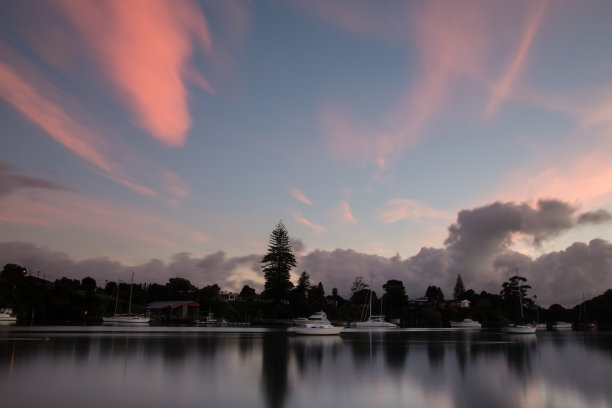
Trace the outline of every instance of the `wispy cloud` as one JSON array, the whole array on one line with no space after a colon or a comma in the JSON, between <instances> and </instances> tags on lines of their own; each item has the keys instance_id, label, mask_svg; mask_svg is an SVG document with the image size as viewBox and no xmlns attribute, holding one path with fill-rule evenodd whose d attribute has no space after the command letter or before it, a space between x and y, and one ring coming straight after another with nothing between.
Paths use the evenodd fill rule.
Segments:
<instances>
[{"instance_id":1,"label":"wispy cloud","mask_svg":"<svg viewBox=\"0 0 612 408\"><path fill-rule=\"evenodd\" d=\"M105 1L63 0L54 4L72 23L76 29L78 39L84 41L83 49L90 51L91 55L100 66L134 116L136 123L149 132L157 139L170 146L183 146L191 123L188 107L185 77L191 79L204 89L214 93L212 85L188 63L193 50L197 45L210 54L213 50L213 43L207 20L195 1L185 0L169 2L161 0Z\"/></svg>"},{"instance_id":2,"label":"wispy cloud","mask_svg":"<svg viewBox=\"0 0 612 408\"><path fill-rule=\"evenodd\" d=\"M527 10L527 23L523 25L515 13L511 24L502 22L511 6L475 0L458 3L434 0L426 2L413 2L407 10L404 2L393 3L384 9L404 18L403 30L392 19L389 25L380 17L375 4L359 3L359 7L354 7L352 2L343 3L344 9L340 6L324 6L315 1L314 13L329 22L343 29L365 35L370 35L416 47L418 65L411 79L411 85L390 102L386 113L377 119L365 119L360 115L352 114L347 107L337 103L324 105L318 116L329 134L330 149L337 157L354 160L365 165L373 164L382 170L403 151L414 146L427 136L427 126L452 98L459 80L469 80L479 86L491 86L493 92L485 110L493 113L513 87L521 68L525 64L528 52L544 14L545 5L540 5L535 14ZM487 79L495 76L489 62L490 57L507 51L509 43L519 45L499 81L491 81ZM516 25L525 27L517 37ZM525 6L521 2L516 8Z\"/></svg>"},{"instance_id":3,"label":"wispy cloud","mask_svg":"<svg viewBox=\"0 0 612 408\"><path fill-rule=\"evenodd\" d=\"M178 224L168 220L156 213L136 207L120 206L111 203L93 199L80 194L49 191L40 191L38 199L18 194L13 194L2 198L2 212L0 219L5 222L20 224L36 225L51 228L84 228L109 234L111 236L119 235L168 248L179 248L181 242L191 241L200 242L210 242L210 237L192 228Z\"/></svg>"},{"instance_id":4,"label":"wispy cloud","mask_svg":"<svg viewBox=\"0 0 612 408\"><path fill-rule=\"evenodd\" d=\"M394 223L401 220L408 219L413 220L421 218L442 219L450 219L452 214L430 208L424 204L411 199L394 199L389 201L379 210L378 215L379 219L386 224Z\"/></svg>"},{"instance_id":5,"label":"wispy cloud","mask_svg":"<svg viewBox=\"0 0 612 408\"><path fill-rule=\"evenodd\" d=\"M528 15L526 25L517 52L502 78L491 86L491 97L484 113L489 116L493 115L497 110L499 106L507 96L526 59L532 43L541 23L547 8L547 0L537 2L533 2L535 10L527 13Z\"/></svg>"},{"instance_id":6,"label":"wispy cloud","mask_svg":"<svg viewBox=\"0 0 612 408\"><path fill-rule=\"evenodd\" d=\"M188 186L179 176L132 152L125 146L121 146L109 132L98 125L94 117L89 113L70 95L55 87L40 73L9 47L0 42L0 98L4 99L28 120L38 126L60 144L84 160L87 166L99 174L142 195L151 196L159 196L161 192L144 184L131 174L134 170L129 165L136 161L144 172L143 176L151 178L151 184L159 182L162 193L169 196L183 198L188 195Z\"/></svg>"},{"instance_id":7,"label":"wispy cloud","mask_svg":"<svg viewBox=\"0 0 612 408\"><path fill-rule=\"evenodd\" d=\"M357 224L358 220L354 217L351 211L349 203L346 201L341 201L337 207L330 214L341 222L345 224Z\"/></svg>"},{"instance_id":8,"label":"wispy cloud","mask_svg":"<svg viewBox=\"0 0 612 408\"><path fill-rule=\"evenodd\" d=\"M6 195L10 194L21 189L41 189L63 191L76 192L77 190L48 179L23 175L17 173L23 171L23 169L0 160L0 197Z\"/></svg>"},{"instance_id":9,"label":"wispy cloud","mask_svg":"<svg viewBox=\"0 0 612 408\"><path fill-rule=\"evenodd\" d=\"M304 217L301 213L295 211L294 215L294 219L298 222L306 226L312 230L315 234L319 234L328 231L322 226L314 223Z\"/></svg>"},{"instance_id":10,"label":"wispy cloud","mask_svg":"<svg viewBox=\"0 0 612 408\"><path fill-rule=\"evenodd\" d=\"M298 189L294 187L290 187L289 190L290 194L295 198L301 202L308 205L312 205L311 201Z\"/></svg>"},{"instance_id":11,"label":"wispy cloud","mask_svg":"<svg viewBox=\"0 0 612 408\"><path fill-rule=\"evenodd\" d=\"M521 103L539 107L556 113L560 113L575 121L575 129L569 129L565 135L561 135L554 146L548 145L540 147L537 159L515 170L509 177L508 181L497 191L492 192L497 198L502 197L506 199L528 199L536 192L540 197L558 197L565 200L583 203L586 207L591 208L606 204L612 201L612 166L608 153L612 148L612 98L609 97L612 83L595 90L570 91L563 94L553 93L532 89L520 89L507 96ZM576 145L576 138L581 142Z\"/></svg>"}]
</instances>

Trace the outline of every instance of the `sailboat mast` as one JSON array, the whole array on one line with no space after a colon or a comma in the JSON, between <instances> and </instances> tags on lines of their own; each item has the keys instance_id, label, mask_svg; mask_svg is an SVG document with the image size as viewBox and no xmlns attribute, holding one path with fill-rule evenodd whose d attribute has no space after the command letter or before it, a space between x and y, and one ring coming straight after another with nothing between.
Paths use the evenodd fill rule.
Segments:
<instances>
[{"instance_id":1,"label":"sailboat mast","mask_svg":"<svg viewBox=\"0 0 612 408\"><path fill-rule=\"evenodd\" d=\"M518 273L518 268L516 268L516 275L518 283L519 303L520 307L521 319L521 324L524 324L523 310L522 301L522 297L521 290L522 286Z\"/></svg>"},{"instance_id":2,"label":"sailboat mast","mask_svg":"<svg viewBox=\"0 0 612 408\"><path fill-rule=\"evenodd\" d=\"M115 302L115 306L114 315L118 314L117 313L118 296L120 281L120 279L118 285L117 283L116 297Z\"/></svg>"},{"instance_id":3,"label":"sailboat mast","mask_svg":"<svg viewBox=\"0 0 612 408\"><path fill-rule=\"evenodd\" d=\"M131 277L130 292L129 301L128 312L128 316L131 315L131 309L132 295L133 283L133 279L134 273L132 273Z\"/></svg>"},{"instance_id":4,"label":"sailboat mast","mask_svg":"<svg viewBox=\"0 0 612 408\"><path fill-rule=\"evenodd\" d=\"M372 291L370 288L369 301L369 318L371 318L372 314Z\"/></svg>"}]
</instances>

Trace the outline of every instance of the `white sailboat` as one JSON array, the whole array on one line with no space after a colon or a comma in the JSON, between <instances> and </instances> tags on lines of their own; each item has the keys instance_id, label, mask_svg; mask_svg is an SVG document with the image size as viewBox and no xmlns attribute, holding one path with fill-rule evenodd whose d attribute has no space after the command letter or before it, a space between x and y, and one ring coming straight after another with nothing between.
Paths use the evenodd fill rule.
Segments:
<instances>
[{"instance_id":1,"label":"white sailboat","mask_svg":"<svg viewBox=\"0 0 612 408\"><path fill-rule=\"evenodd\" d=\"M368 308L369 312L369 316L367 320L363 321L357 322L352 323L351 327L360 328L395 328L399 327L396 324L385 321L385 315L372 315L372 292L370 289L369 296L369 306ZM381 300L381 314L382 312L382 298Z\"/></svg>"},{"instance_id":2,"label":"white sailboat","mask_svg":"<svg viewBox=\"0 0 612 408\"><path fill-rule=\"evenodd\" d=\"M134 272L131 276L130 293L128 309L128 314L117 314L117 303L118 299L119 285L117 287L117 291L115 305L115 312L113 316L107 317L103 317L103 323L122 324L145 324L150 322L150 317L139 314L131 314L132 290L133 284L133 280Z\"/></svg>"},{"instance_id":3,"label":"white sailboat","mask_svg":"<svg viewBox=\"0 0 612 408\"><path fill-rule=\"evenodd\" d=\"M537 331L537 326L532 324L524 324L523 310L521 289L522 287L519 279L519 286L518 290L519 296L519 305L521 317L521 324L512 324L504 328L504 332L512 334L533 334ZM518 267L515 272L518 279Z\"/></svg>"}]
</instances>

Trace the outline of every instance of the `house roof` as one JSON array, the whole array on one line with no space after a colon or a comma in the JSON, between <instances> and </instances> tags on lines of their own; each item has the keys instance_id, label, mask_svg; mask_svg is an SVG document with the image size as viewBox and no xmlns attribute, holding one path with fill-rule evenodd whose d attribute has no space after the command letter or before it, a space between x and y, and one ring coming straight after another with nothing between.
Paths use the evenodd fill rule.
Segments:
<instances>
[{"instance_id":1,"label":"house roof","mask_svg":"<svg viewBox=\"0 0 612 408\"><path fill-rule=\"evenodd\" d=\"M200 305L193 301L158 301L150 303L146 306L146 309L156 310L169 308L170 309L174 309L180 307L186 306L191 307L199 307Z\"/></svg>"}]
</instances>

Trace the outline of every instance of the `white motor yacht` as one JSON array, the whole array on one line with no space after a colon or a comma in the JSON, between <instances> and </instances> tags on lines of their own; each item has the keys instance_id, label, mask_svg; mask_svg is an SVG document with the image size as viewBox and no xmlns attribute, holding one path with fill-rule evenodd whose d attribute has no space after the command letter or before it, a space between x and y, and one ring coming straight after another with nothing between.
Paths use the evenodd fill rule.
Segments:
<instances>
[{"instance_id":1,"label":"white motor yacht","mask_svg":"<svg viewBox=\"0 0 612 408\"><path fill-rule=\"evenodd\" d=\"M306 321L301 321L300 324L288 328L287 332L295 334L308 335L338 335L344 328L340 326L333 326L323 311L312 314Z\"/></svg>"}]
</instances>

